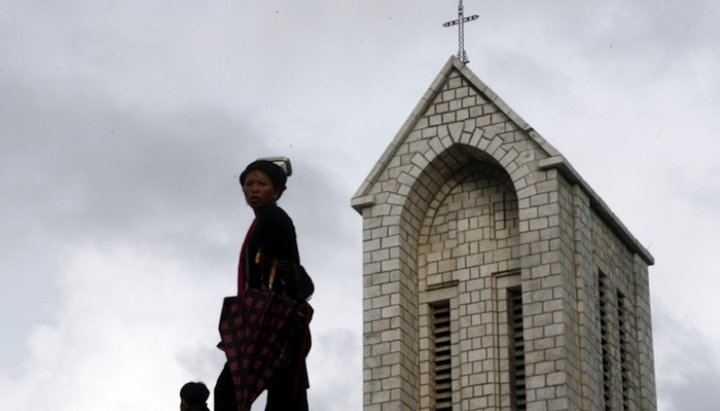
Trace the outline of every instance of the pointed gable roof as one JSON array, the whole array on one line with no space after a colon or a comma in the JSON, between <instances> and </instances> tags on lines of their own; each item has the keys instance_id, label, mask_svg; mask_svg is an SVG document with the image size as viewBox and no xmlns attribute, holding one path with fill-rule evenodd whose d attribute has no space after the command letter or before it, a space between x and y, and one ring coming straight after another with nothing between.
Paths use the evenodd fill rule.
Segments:
<instances>
[{"instance_id":1,"label":"pointed gable roof","mask_svg":"<svg viewBox=\"0 0 720 411\"><path fill-rule=\"evenodd\" d=\"M550 157L560 156L559 152L539 135L494 92L483 82L463 63L456 56L451 56L394 138L361 186L353 197L355 199L365 197L387 164L394 156L400 146L420 118L426 114L428 108L434 101L436 97L441 91L443 86L452 73L456 71L476 89L481 93L522 130L526 132ZM353 207L358 208L353 202Z\"/></svg>"},{"instance_id":2,"label":"pointed gable roof","mask_svg":"<svg viewBox=\"0 0 720 411\"><path fill-rule=\"evenodd\" d=\"M452 74L456 72L499 111L503 114L530 138L548 156L537 161L540 169L556 169L572 184L578 185L585 193L589 197L591 206L606 223L632 250L636 252L650 265L654 264L654 258L629 231L601 198L578 173L562 154L549 143L515 112L491 89L483 82L463 63L456 56L451 56L389 145L364 181L356 192L351 201L351 205L360 213L365 208L376 203L372 191L380 176L396 155L399 149L420 119L427 114L428 109L435 101L445 84Z\"/></svg>"}]
</instances>

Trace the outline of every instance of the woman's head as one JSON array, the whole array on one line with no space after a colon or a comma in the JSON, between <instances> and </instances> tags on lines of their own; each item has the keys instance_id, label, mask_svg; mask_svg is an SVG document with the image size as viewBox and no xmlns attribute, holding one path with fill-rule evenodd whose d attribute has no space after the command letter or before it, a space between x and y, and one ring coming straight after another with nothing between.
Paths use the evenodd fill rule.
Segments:
<instances>
[{"instance_id":1,"label":"woman's head","mask_svg":"<svg viewBox=\"0 0 720 411\"><path fill-rule=\"evenodd\" d=\"M249 172L256 170L263 171L268 176L275 186L281 190L281 192L286 189L287 175L283 168L272 161L260 159L249 164L239 177L240 184L244 186L246 177Z\"/></svg>"},{"instance_id":2,"label":"woman's head","mask_svg":"<svg viewBox=\"0 0 720 411\"><path fill-rule=\"evenodd\" d=\"M265 160L258 160L249 164L239 177L247 203L256 211L268 205L273 204L279 199L286 187L287 176L282 168L271 161Z\"/></svg>"}]
</instances>

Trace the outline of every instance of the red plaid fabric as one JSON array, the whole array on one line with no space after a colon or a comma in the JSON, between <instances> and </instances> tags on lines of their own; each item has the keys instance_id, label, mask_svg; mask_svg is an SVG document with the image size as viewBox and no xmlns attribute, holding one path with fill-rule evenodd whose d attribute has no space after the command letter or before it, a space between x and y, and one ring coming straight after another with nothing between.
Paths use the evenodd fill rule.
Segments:
<instances>
[{"instance_id":1,"label":"red plaid fabric","mask_svg":"<svg viewBox=\"0 0 720 411\"><path fill-rule=\"evenodd\" d=\"M239 411L249 410L253 402L267 386L276 371L287 365L290 356L288 350L300 348L288 346L289 335L297 331L298 325L296 312L302 303L274 293L268 290L250 288L237 297L226 297L222 309L219 327L222 340L222 347L225 351L233 381Z\"/></svg>"}]
</instances>

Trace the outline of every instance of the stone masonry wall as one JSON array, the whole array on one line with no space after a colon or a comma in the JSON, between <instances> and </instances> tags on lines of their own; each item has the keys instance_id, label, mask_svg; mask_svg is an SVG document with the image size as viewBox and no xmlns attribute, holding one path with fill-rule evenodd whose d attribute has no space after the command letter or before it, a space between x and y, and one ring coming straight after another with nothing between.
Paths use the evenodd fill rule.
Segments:
<instances>
[{"instance_id":1,"label":"stone masonry wall","mask_svg":"<svg viewBox=\"0 0 720 411\"><path fill-rule=\"evenodd\" d=\"M563 278L568 277L565 265L560 264L560 222L556 216L558 207L556 170L538 170L536 162L547 155L512 121L454 71L395 152L371 190L375 205L364 209L365 345L365 410L418 409L420 369L418 365L421 346L417 339L420 328L421 304L427 296L417 289L431 284L421 284L418 275L422 266L429 282L442 283L456 275L463 280L455 292L454 314L461 325L475 320L495 325L490 278L496 273L528 266L522 276L528 314L528 342L533 348L529 361L528 394L531 402L557 408L569 402L561 398L575 394L568 391L564 348L558 344L568 341L566 326L573 320L563 313L563 302L567 297ZM503 168L519 205L516 231L523 245L493 251L492 260L461 268L458 275L444 262L436 268L419 254L419 241L426 216L434 206L431 202L450 178L465 167L477 162ZM485 397L490 408L500 405L500 377L490 372L481 388L459 389L458 403ZM464 372L477 373L481 367L487 370L500 367L491 352L485 364L469 367L465 362L458 372L461 381ZM458 356L471 355L461 349L469 344L458 336ZM482 329L470 327L466 332L477 333ZM485 342L487 347L497 346L497 341ZM481 278L469 278L472 272ZM472 381L482 381L477 375ZM484 355L471 351L473 356Z\"/></svg>"},{"instance_id":2,"label":"stone masonry wall","mask_svg":"<svg viewBox=\"0 0 720 411\"><path fill-rule=\"evenodd\" d=\"M500 408L501 403L509 404L508 392L504 393L504 402L499 387L501 373L497 366L503 349L509 342L499 340L498 324L505 324L505 309L499 310L495 291L496 273L519 268L517 220L517 201L508 177L504 170L486 163L474 162L467 165L445 183L432 201L421 230L418 249L418 268L419 296L422 318L435 301L449 300L454 325L452 336L453 350L455 404L458 409ZM421 369L421 409L433 409L432 366ZM420 359L422 364L432 363L432 342L430 338L430 324L426 321L421 324ZM506 384L508 379L507 366L502 370ZM507 348L503 356L507 364Z\"/></svg>"},{"instance_id":3,"label":"stone masonry wall","mask_svg":"<svg viewBox=\"0 0 720 411\"><path fill-rule=\"evenodd\" d=\"M654 374L644 367L652 363L652 342L646 333L651 332L647 270L647 265L627 248L609 228L598 215L594 213L592 222L593 248L593 257L596 277L602 273L607 278L609 291L609 304L608 311L609 321L612 326L609 334L606 338L610 346L610 362L609 366L610 382L612 389L611 402L613 409L648 410L655 410ZM621 344L620 333L624 333L625 344ZM621 310L626 312L625 319L619 318ZM599 348L600 342L596 337L594 346Z\"/></svg>"}]
</instances>

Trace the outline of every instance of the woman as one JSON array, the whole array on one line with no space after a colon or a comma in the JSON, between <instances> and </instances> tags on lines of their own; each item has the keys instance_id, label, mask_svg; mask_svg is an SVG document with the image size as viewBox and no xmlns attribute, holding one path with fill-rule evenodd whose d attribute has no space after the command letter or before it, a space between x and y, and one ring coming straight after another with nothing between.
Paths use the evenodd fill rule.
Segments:
<instances>
[{"instance_id":1,"label":"woman","mask_svg":"<svg viewBox=\"0 0 720 411\"><path fill-rule=\"evenodd\" d=\"M268 287L276 292L296 299L296 285L290 272L291 264L300 264L295 229L291 219L276 203L286 188L287 175L283 169L272 161L258 160L248 165L240 176L240 181L247 204L252 208L255 218L246 236L241 252L238 270L238 294L242 293L248 288ZM306 390L309 386L305 360L308 349L307 333L298 333L291 345L297 347L287 366L274 376L268 386L266 411L308 411L307 394ZM226 363L215 388L215 411L237 410L231 374ZM270 285L271 270L275 272L274 279Z\"/></svg>"}]
</instances>

